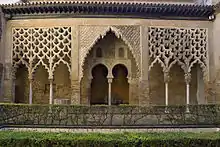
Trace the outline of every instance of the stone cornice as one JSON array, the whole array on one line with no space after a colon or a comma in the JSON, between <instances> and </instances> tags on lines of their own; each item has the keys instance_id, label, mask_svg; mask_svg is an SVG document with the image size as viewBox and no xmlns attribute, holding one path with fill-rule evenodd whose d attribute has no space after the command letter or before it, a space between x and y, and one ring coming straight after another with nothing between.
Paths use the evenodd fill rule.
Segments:
<instances>
[{"instance_id":1,"label":"stone cornice","mask_svg":"<svg viewBox=\"0 0 220 147\"><path fill-rule=\"evenodd\" d=\"M171 19L204 20L208 20L212 19L214 12L213 6L206 6L183 4L164 4L158 3L124 2L117 2L95 1L58 1L56 2L40 2L18 3L5 5L1 5L3 11L9 19L13 19L27 17L47 18L50 17L102 17L139 18L164 19Z\"/></svg>"}]
</instances>

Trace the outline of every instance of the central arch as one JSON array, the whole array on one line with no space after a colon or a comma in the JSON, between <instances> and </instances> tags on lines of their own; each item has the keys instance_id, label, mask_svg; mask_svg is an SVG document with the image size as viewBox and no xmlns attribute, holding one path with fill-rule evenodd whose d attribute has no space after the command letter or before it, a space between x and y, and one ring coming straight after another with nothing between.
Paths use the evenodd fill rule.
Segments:
<instances>
[{"instance_id":1,"label":"central arch","mask_svg":"<svg viewBox=\"0 0 220 147\"><path fill-rule=\"evenodd\" d=\"M106 66L102 64L97 64L92 70L92 74L91 91L91 98L90 103L91 105L96 104L107 104L108 102L108 79L107 81L108 70Z\"/></svg>"},{"instance_id":2,"label":"central arch","mask_svg":"<svg viewBox=\"0 0 220 147\"><path fill-rule=\"evenodd\" d=\"M122 64L118 64L114 66L112 72L114 79L113 77L112 90L112 104L117 104L115 105L122 104L128 104L129 102L129 85L127 77L128 73L127 67Z\"/></svg>"},{"instance_id":3,"label":"central arch","mask_svg":"<svg viewBox=\"0 0 220 147\"><path fill-rule=\"evenodd\" d=\"M134 58L133 54L129 48L129 46L124 42L122 38L118 38L116 34L110 30L104 37L98 40L89 52L87 56L83 65L83 76L80 82L80 100L81 104L87 105L92 104L107 104L111 105L111 101L113 105L116 104L126 103L133 104L137 104L138 100L137 95L138 97L138 82L136 79L138 75L138 68ZM119 69L127 69L123 71L126 73L122 79L127 82L125 88L126 86L126 93L121 97L123 97L120 102L120 98L116 98L117 102L113 102L113 98L112 91L111 91L113 79L114 77L112 73L114 66L119 64L123 64L124 66L121 65ZM98 80L95 74L97 69L96 65L100 65L98 64L102 64L107 67L108 71L108 75L106 72L100 72L100 74L105 75L105 83L101 83L105 86L101 86L100 89L94 87L99 87L97 83ZM116 66L114 70L115 76L115 80L117 79L118 66ZM102 90L99 90L105 87L105 89L103 93L99 95L97 94ZM127 77L132 81L128 87L128 82ZM113 92L115 86L113 84ZM113 93L114 94L117 95L117 92ZM123 90L125 89L121 88L123 92ZM120 95L124 93L119 93ZM117 88L117 83L116 86Z\"/></svg>"}]
</instances>

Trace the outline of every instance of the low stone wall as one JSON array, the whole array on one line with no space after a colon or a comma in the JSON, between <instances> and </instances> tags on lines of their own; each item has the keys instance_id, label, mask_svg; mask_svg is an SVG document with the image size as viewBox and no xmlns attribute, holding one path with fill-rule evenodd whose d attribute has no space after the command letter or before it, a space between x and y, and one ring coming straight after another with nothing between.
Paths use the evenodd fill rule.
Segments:
<instances>
[{"instance_id":1,"label":"low stone wall","mask_svg":"<svg viewBox=\"0 0 220 147\"><path fill-rule=\"evenodd\" d=\"M140 126L145 127L170 126L172 127L185 126L202 126L215 127L220 124L220 105L191 105L187 107L185 106L157 106L147 107L124 105L126 106L83 106L61 105L29 105L21 104L23 105L9 104L0 104L0 126L24 126L26 125L34 127L38 126L49 127L57 126L62 127L99 127L101 126L106 127L110 126L121 127L121 126L126 127Z\"/></svg>"}]
</instances>

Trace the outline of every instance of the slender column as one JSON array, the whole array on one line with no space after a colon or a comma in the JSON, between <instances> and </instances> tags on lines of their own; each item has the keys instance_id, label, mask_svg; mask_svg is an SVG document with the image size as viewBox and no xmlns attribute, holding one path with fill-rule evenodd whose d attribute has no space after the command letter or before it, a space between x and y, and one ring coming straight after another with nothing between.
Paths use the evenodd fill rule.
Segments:
<instances>
[{"instance_id":1,"label":"slender column","mask_svg":"<svg viewBox=\"0 0 220 147\"><path fill-rule=\"evenodd\" d=\"M169 104L169 99L168 88L168 84L170 80L169 72L164 72L164 76L165 90L165 105L168 106ZM165 111L167 114L168 112L167 107L166 106Z\"/></svg>"},{"instance_id":2,"label":"slender column","mask_svg":"<svg viewBox=\"0 0 220 147\"><path fill-rule=\"evenodd\" d=\"M168 106L168 82L166 82L165 85L165 105Z\"/></svg>"},{"instance_id":3,"label":"slender column","mask_svg":"<svg viewBox=\"0 0 220 147\"><path fill-rule=\"evenodd\" d=\"M49 104L53 104L53 79L49 79L50 83L50 87L49 100Z\"/></svg>"},{"instance_id":4,"label":"slender column","mask_svg":"<svg viewBox=\"0 0 220 147\"><path fill-rule=\"evenodd\" d=\"M32 99L33 101L32 94L33 96L32 91L32 83L33 79L29 79L29 104L32 104Z\"/></svg>"},{"instance_id":5,"label":"slender column","mask_svg":"<svg viewBox=\"0 0 220 147\"><path fill-rule=\"evenodd\" d=\"M168 88L168 84L170 80L170 77L168 72L164 72L164 76L165 88L165 105L168 106L169 102Z\"/></svg>"},{"instance_id":6,"label":"slender column","mask_svg":"<svg viewBox=\"0 0 220 147\"><path fill-rule=\"evenodd\" d=\"M112 78L108 78L108 86L109 84L108 89L108 104L110 107L111 104L111 100L112 102L111 97L111 88Z\"/></svg>"},{"instance_id":7,"label":"slender column","mask_svg":"<svg viewBox=\"0 0 220 147\"><path fill-rule=\"evenodd\" d=\"M190 86L189 88L190 84L189 86L191 79L191 74L190 73L186 73L185 75L186 89L186 112L189 112L189 106L188 108L190 101L190 96L189 92L191 92L189 90Z\"/></svg>"}]
</instances>

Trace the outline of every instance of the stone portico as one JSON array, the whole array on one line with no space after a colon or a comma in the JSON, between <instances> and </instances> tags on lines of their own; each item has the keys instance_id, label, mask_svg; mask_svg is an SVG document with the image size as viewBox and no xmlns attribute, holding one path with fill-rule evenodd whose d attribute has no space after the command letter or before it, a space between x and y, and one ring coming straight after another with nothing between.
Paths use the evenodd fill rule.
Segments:
<instances>
[{"instance_id":1,"label":"stone portico","mask_svg":"<svg viewBox=\"0 0 220 147\"><path fill-rule=\"evenodd\" d=\"M139 16L129 18L121 16L119 17L112 17L108 16L95 18L82 16L73 18L68 16L69 12L56 13L46 14L47 9L42 6L37 10L34 3L30 3L26 5L18 4L7 6L3 6L4 17L2 23L3 29L1 47L1 62L0 71L3 69L0 75L1 79L1 101L36 104L44 104L65 103L77 105L81 104L86 105L102 104L111 105L125 104L136 105L179 105L215 103L219 100L207 95L207 84L215 78L217 68L215 63L217 56L214 52L219 48L214 44L217 44L217 40L213 39L213 35L218 27L213 25L217 20L212 19L212 9L208 6L195 6L195 12L188 9L188 16L184 11L187 5L175 5L169 4L165 7L161 4L155 4L156 10L151 12L150 18L141 18L142 11ZM74 3L66 2L61 8L61 3L57 2L57 6L53 7L52 4L44 2L48 7L48 12L57 9L70 11L75 5ZM164 11L164 15L169 13L169 7L176 9L170 17L161 15L161 19L157 17L154 13L159 13L160 9ZM138 7L138 4L132 4L128 6L120 5L114 7L120 11L119 6L129 9ZM33 15L34 11L42 11L41 14ZM151 6L146 4L143 9L147 9ZM108 5L103 1L103 7ZM92 10L95 15L95 6Z\"/></svg>"}]
</instances>

